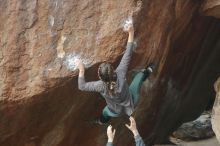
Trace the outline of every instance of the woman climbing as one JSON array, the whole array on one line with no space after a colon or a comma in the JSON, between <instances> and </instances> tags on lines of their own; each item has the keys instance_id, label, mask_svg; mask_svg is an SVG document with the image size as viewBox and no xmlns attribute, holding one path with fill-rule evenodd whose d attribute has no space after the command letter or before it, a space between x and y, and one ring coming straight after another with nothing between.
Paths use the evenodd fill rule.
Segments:
<instances>
[{"instance_id":1,"label":"woman climbing","mask_svg":"<svg viewBox=\"0 0 220 146\"><path fill-rule=\"evenodd\" d=\"M133 51L135 49L135 45L133 41L134 39L134 31L133 24L128 25L128 33L129 33L127 45L126 50L118 66L115 71L110 63L105 62L100 65L98 69L98 75L100 80L92 82L85 82L84 73L85 71L84 64L79 60L77 64L79 70L78 85L79 89L83 91L90 91L99 92L103 96L106 101L107 105L103 110L103 112L99 119L96 120L96 123L100 124L104 124L108 122L112 117L117 117L121 114L124 113L130 116L133 112L137 104L139 98L141 86L146 79L153 71L153 65L150 65L135 75L135 76L132 82L129 87L126 79L126 75Z\"/></svg>"}]
</instances>

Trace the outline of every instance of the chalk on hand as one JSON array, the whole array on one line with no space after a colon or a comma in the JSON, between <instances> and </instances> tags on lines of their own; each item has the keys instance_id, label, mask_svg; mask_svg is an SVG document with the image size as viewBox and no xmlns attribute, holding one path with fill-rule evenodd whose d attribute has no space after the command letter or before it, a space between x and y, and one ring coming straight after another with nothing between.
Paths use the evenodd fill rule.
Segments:
<instances>
[{"instance_id":1,"label":"chalk on hand","mask_svg":"<svg viewBox=\"0 0 220 146\"><path fill-rule=\"evenodd\" d=\"M78 67L80 62L80 59L76 58L75 60L76 64L76 67ZM73 60L73 62L74 62L74 61Z\"/></svg>"},{"instance_id":2,"label":"chalk on hand","mask_svg":"<svg viewBox=\"0 0 220 146\"><path fill-rule=\"evenodd\" d=\"M133 25L133 21L132 17L128 17L125 21L124 23L123 30L127 32L129 28L129 26L132 26Z\"/></svg>"}]
</instances>

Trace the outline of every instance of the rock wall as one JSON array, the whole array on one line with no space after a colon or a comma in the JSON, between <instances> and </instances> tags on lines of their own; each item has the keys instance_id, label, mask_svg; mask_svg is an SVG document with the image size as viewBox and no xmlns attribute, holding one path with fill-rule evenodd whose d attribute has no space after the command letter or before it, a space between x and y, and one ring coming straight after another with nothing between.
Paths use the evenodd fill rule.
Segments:
<instances>
[{"instance_id":1,"label":"rock wall","mask_svg":"<svg viewBox=\"0 0 220 146\"><path fill-rule=\"evenodd\" d=\"M220 96L219 94L220 88L220 78L216 81L215 85L216 97L215 102L213 108L212 124L213 129L219 142L220 142L220 128L219 124L220 118L220 98L219 100Z\"/></svg>"},{"instance_id":2,"label":"rock wall","mask_svg":"<svg viewBox=\"0 0 220 146\"><path fill-rule=\"evenodd\" d=\"M213 16L219 18L220 18L220 1L218 0L205 0L202 7L202 11L203 11L205 15L209 16Z\"/></svg>"},{"instance_id":3,"label":"rock wall","mask_svg":"<svg viewBox=\"0 0 220 146\"><path fill-rule=\"evenodd\" d=\"M122 53L122 49L125 44L125 35L121 30L121 25L124 19L129 15L130 11L135 10L135 3L131 1L119 2L104 2L92 0L88 1L72 2L67 0L57 1L47 0L49 1L31 1L23 0L19 1L11 0L11 1L1 0L1 23L1 36L2 56L1 58L2 74L1 78L2 86L1 92L2 98L14 100L18 100L24 97L31 97L63 83L63 79L70 76L72 73L66 68L74 69L74 65L68 64L68 59L82 58L88 67L96 63L106 60L115 60L118 55Z\"/></svg>"},{"instance_id":4,"label":"rock wall","mask_svg":"<svg viewBox=\"0 0 220 146\"><path fill-rule=\"evenodd\" d=\"M219 75L219 58L220 52L219 47L220 21L211 17L205 17L201 11L203 1L185 0L165 0L143 1L130 0L118 1L83 0L78 1L62 0L18 0L0 0L0 48L0 124L0 145L5 146L69 146L73 145L82 146L89 145L100 146L106 144L106 127L94 126L89 122L101 113L105 103L98 94L81 92L77 88L77 72L75 68L75 64L70 62L76 58L81 58L88 68L86 72L87 80L97 80L97 65L103 61L109 61L117 65L124 50L126 43L127 34L122 31L122 23L129 15L133 14L136 32L137 50L133 57L130 70L143 67L150 62L155 62L157 66L155 74L145 83L140 103L135 113L141 135L148 140L149 144L158 143L166 143L168 136L182 123L196 118L202 113L213 94L212 86ZM132 137L123 125L125 117L112 120L117 129L115 145L131 145L133 141Z\"/></svg>"}]
</instances>

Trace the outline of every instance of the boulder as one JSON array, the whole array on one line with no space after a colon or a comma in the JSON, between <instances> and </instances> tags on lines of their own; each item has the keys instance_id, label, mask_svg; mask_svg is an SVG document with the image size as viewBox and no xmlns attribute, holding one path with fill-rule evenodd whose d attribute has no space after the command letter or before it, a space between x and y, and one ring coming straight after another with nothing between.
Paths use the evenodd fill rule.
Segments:
<instances>
[{"instance_id":1,"label":"boulder","mask_svg":"<svg viewBox=\"0 0 220 146\"><path fill-rule=\"evenodd\" d=\"M213 107L212 124L214 126L212 126L218 140L220 143L220 123L219 125L220 117L220 78L216 81L215 85L216 97L215 102Z\"/></svg>"},{"instance_id":2,"label":"boulder","mask_svg":"<svg viewBox=\"0 0 220 146\"><path fill-rule=\"evenodd\" d=\"M174 137L185 141L196 141L198 140L210 138L214 136L215 135L212 129L211 118L211 112L204 112L199 118L193 121L182 124L173 134Z\"/></svg>"},{"instance_id":3,"label":"boulder","mask_svg":"<svg viewBox=\"0 0 220 146\"><path fill-rule=\"evenodd\" d=\"M90 124L90 121L101 114L106 102L98 94L78 91L77 82L77 71L73 62L77 58L81 58L86 66L86 81L97 80L97 69L99 62L108 61L117 65L125 49L127 38L127 33L123 32L122 25L125 19L132 15L134 20L136 41L138 46L130 65L129 71L142 68L151 62L156 63L156 70L153 76L148 80L144 84L139 105L134 114L142 137L148 139L149 145L165 143L170 134L183 123L197 118L205 109L209 100L214 94L212 87L219 74L220 53L219 48L220 21L214 18L202 16L200 12L202 1L182 0L164 0L142 1L133 0L113 1L87 0L74 1L70 0L0 0L0 7L0 116L0 145L5 146L67 146L106 145L106 128ZM115 141L116 145L126 146L133 144L133 138L125 127L123 118L117 118L112 121L117 130ZM128 72L128 80L131 81L131 72Z\"/></svg>"}]
</instances>

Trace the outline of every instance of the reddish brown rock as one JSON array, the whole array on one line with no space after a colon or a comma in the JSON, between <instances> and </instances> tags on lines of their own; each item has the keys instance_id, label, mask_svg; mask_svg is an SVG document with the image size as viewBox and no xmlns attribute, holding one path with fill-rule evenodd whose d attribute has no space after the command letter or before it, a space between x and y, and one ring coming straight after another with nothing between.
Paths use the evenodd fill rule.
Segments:
<instances>
[{"instance_id":1,"label":"reddish brown rock","mask_svg":"<svg viewBox=\"0 0 220 146\"><path fill-rule=\"evenodd\" d=\"M205 0L203 5L202 10L205 14L205 15L209 16L213 16L217 18L220 18L220 0Z\"/></svg>"},{"instance_id":2,"label":"reddish brown rock","mask_svg":"<svg viewBox=\"0 0 220 146\"><path fill-rule=\"evenodd\" d=\"M136 38L138 45L137 52L133 57L130 69L143 67L150 62L155 62L157 66L155 74L145 83L140 104L135 114L142 137L147 138L149 143L165 143L169 134L184 122L192 120L198 117L206 107L207 103L214 94L212 89L214 82L219 74L219 44L220 24L219 20L203 16L199 13L202 1L182 0L159 0L138 2L133 0L115 1L82 0L78 1L62 0L34 0L30 1L26 0L0 0L0 74L0 145L5 146L81 146L90 145L97 146L106 144L106 128L92 125L89 122L101 113L105 103L97 94L81 92L77 88L77 72L69 70L74 68L74 64L69 64L68 59L82 58L88 69L86 73L87 80L97 80L97 65L103 61L109 61L117 64L118 60L123 53L126 42L127 34L122 31L122 22L134 11L134 17L136 33ZM117 130L115 143L120 146L133 144L133 139L124 126L123 120L119 118L112 121Z\"/></svg>"}]
</instances>

